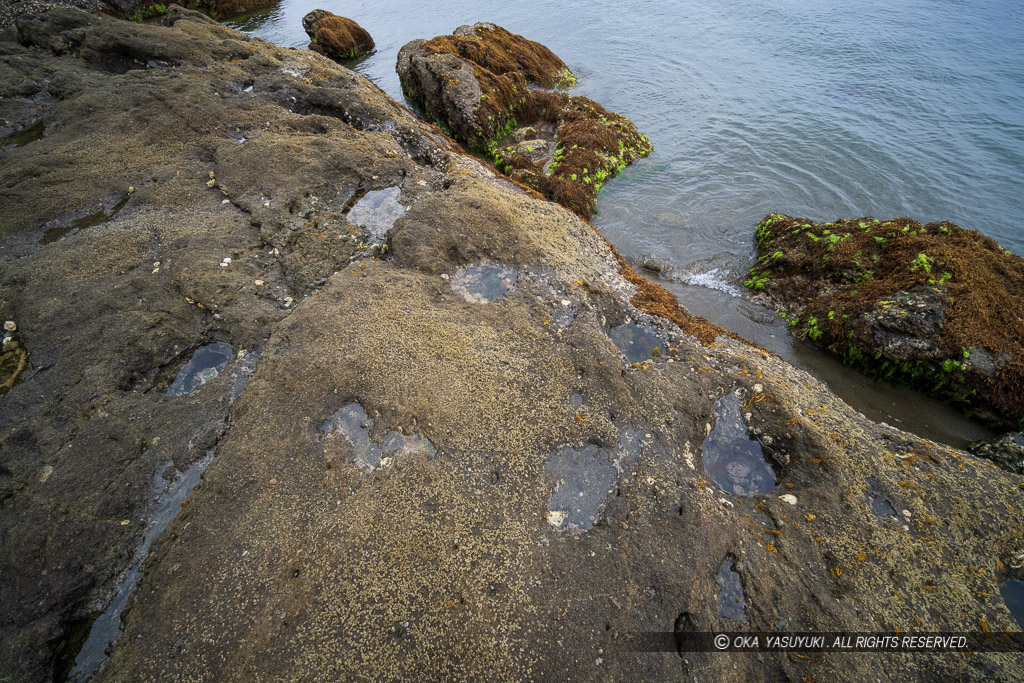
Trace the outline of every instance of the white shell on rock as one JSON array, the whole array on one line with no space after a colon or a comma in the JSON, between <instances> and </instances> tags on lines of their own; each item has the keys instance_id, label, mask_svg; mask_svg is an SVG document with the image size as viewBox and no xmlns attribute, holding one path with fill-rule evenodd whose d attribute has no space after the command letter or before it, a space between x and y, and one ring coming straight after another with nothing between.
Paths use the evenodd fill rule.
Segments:
<instances>
[{"instance_id":1,"label":"white shell on rock","mask_svg":"<svg viewBox=\"0 0 1024 683\"><path fill-rule=\"evenodd\" d=\"M560 510L556 511L551 511L547 513L546 518L549 524L555 527L561 527L565 520L567 514L563 511Z\"/></svg>"},{"instance_id":2,"label":"white shell on rock","mask_svg":"<svg viewBox=\"0 0 1024 683\"><path fill-rule=\"evenodd\" d=\"M797 505L797 499L794 495L790 494L784 494L780 496L779 495L779 499L791 505Z\"/></svg>"}]
</instances>

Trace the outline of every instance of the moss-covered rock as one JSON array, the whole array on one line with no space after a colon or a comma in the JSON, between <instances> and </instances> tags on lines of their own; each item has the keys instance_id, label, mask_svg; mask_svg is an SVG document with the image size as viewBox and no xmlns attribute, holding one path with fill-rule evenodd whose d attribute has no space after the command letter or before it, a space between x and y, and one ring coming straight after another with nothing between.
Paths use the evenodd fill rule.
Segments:
<instances>
[{"instance_id":1,"label":"moss-covered rock","mask_svg":"<svg viewBox=\"0 0 1024 683\"><path fill-rule=\"evenodd\" d=\"M562 60L544 46L490 23L459 27L452 35L409 42L399 53L397 68L405 95L451 135L474 150L483 152L501 171L587 219L593 214L596 195L604 183L638 158L649 155L653 146L626 117L608 111L588 98L572 96L559 90L575 85L575 77ZM517 131L526 126L550 129L550 151L541 157L520 147Z\"/></svg>"},{"instance_id":2,"label":"moss-covered rock","mask_svg":"<svg viewBox=\"0 0 1024 683\"><path fill-rule=\"evenodd\" d=\"M334 59L349 60L358 58L371 51L375 44L370 34L352 19L335 15L325 10L317 9L304 16L302 20L303 27L310 39L309 49Z\"/></svg>"},{"instance_id":3,"label":"moss-covered rock","mask_svg":"<svg viewBox=\"0 0 1024 683\"><path fill-rule=\"evenodd\" d=\"M994 240L946 221L923 225L905 217L882 221L871 217L823 223L772 213L756 226L757 262L752 266L745 286L779 304L794 331L869 373L898 383L907 383L967 409L990 422L1016 427L1024 417L1024 259L1001 248Z\"/></svg>"}]
</instances>

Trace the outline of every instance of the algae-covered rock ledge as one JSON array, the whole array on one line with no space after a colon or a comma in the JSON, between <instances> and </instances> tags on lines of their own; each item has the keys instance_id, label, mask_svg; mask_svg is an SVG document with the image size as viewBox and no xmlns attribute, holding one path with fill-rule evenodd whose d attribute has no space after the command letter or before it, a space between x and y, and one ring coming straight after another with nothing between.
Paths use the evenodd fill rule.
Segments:
<instances>
[{"instance_id":1,"label":"algae-covered rock ledge","mask_svg":"<svg viewBox=\"0 0 1024 683\"><path fill-rule=\"evenodd\" d=\"M559 91L574 86L576 79L569 67L548 48L488 22L457 28L452 35L411 41L399 51L397 69L405 95L429 117L470 148L484 153L504 173L589 220L593 213L596 196L603 184L636 160L651 154L651 142L625 117L608 111L592 100Z\"/></svg>"},{"instance_id":2,"label":"algae-covered rock ledge","mask_svg":"<svg viewBox=\"0 0 1024 683\"><path fill-rule=\"evenodd\" d=\"M225 28L200 14L173 6L162 25L143 25L63 8L25 16L0 33L0 117L4 122L0 187L0 319L26 360L0 405L0 679L63 680L96 653L96 680L558 680L562 679L861 680L1021 679L1024 668L1018 653L820 654L681 653L674 648L676 630L929 632L958 630L1020 633L999 586L1024 575L1023 479L979 458L864 419L811 376L686 312L670 295L630 270L601 235L575 213L504 178L357 74L313 51L284 49ZM90 638L99 623L113 626L110 656ZM667 651L644 652L652 631Z\"/></svg>"},{"instance_id":3,"label":"algae-covered rock ledge","mask_svg":"<svg viewBox=\"0 0 1024 683\"><path fill-rule=\"evenodd\" d=\"M882 221L871 217L823 223L772 213L756 226L757 260L745 285L781 306L792 329L858 368L891 381L908 383L973 412L985 420L1014 429L1024 428L1024 259L1001 248L994 240L949 222L921 224L905 217Z\"/></svg>"}]
</instances>

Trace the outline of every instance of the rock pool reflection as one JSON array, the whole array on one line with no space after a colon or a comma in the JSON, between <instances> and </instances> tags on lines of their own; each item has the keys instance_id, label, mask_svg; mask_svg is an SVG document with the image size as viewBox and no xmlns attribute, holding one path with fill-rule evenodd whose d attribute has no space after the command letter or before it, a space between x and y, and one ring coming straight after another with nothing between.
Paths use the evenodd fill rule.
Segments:
<instances>
[{"instance_id":1,"label":"rock pool reflection","mask_svg":"<svg viewBox=\"0 0 1024 683\"><path fill-rule=\"evenodd\" d=\"M703 463L706 472L724 492L740 496L750 496L771 492L776 483L775 472L765 458L760 443L749 436L740 412L739 398L730 392L716 401L715 410L717 418L715 426L703 443Z\"/></svg>"}]
</instances>

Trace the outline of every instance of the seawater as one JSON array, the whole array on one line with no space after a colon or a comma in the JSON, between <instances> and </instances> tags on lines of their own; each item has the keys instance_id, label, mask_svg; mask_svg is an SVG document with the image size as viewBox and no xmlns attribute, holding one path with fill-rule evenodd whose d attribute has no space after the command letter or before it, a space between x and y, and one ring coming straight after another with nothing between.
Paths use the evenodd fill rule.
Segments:
<instances>
[{"instance_id":1,"label":"seawater","mask_svg":"<svg viewBox=\"0 0 1024 683\"><path fill-rule=\"evenodd\" d=\"M824 1L778 0L615 3L601 0L552 3L481 0L437 3L285 0L274 9L231 24L282 46L306 47L301 17L316 6L355 20L373 35L376 52L351 66L401 102L402 94L395 68L398 49L410 40L449 33L459 25L488 20L551 47L579 75L574 91L628 117L651 139L656 151L604 186L594 222L631 261L652 254L673 267L666 283L689 308L772 349L819 376L865 414L959 446L986 433L936 403L866 383L788 337L767 312L749 304L739 288L753 255L753 225L767 213L778 211L814 219L909 216L919 221L950 220L995 238L1006 248L1024 256L1024 45L1024 4L1007 0Z\"/></svg>"}]
</instances>

